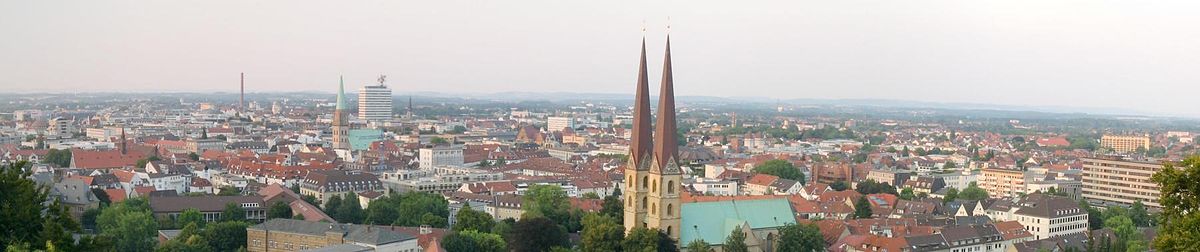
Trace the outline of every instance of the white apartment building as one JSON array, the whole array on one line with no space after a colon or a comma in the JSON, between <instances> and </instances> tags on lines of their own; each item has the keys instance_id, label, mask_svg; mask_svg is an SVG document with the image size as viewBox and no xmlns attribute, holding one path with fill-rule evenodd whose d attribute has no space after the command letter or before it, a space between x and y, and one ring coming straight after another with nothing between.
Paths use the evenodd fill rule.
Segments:
<instances>
[{"instance_id":1,"label":"white apartment building","mask_svg":"<svg viewBox=\"0 0 1200 252\"><path fill-rule=\"evenodd\" d=\"M392 119L392 108L393 103L391 90L386 85L381 84L377 85L371 85L365 86L359 89L358 100L358 115L360 119L367 121L384 121Z\"/></svg>"},{"instance_id":2,"label":"white apartment building","mask_svg":"<svg viewBox=\"0 0 1200 252\"><path fill-rule=\"evenodd\" d=\"M1159 185L1151 180L1151 176L1165 167L1160 163L1152 162L1127 160L1117 157L1110 158L1082 158L1083 166L1082 186L1083 190L1082 196L1089 201L1097 201L1117 203L1128 205L1140 200L1148 207L1159 208L1160 189Z\"/></svg>"},{"instance_id":3,"label":"white apartment building","mask_svg":"<svg viewBox=\"0 0 1200 252\"><path fill-rule=\"evenodd\" d=\"M547 117L547 131L551 132L562 131L567 128L575 129L574 118L570 117Z\"/></svg>"},{"instance_id":4,"label":"white apartment building","mask_svg":"<svg viewBox=\"0 0 1200 252\"><path fill-rule=\"evenodd\" d=\"M1041 194L1032 194L1024 199L1005 207L993 207L988 210L988 216L997 222L1008 221L1017 221L1032 235L1034 240L1042 239L1075 234L1084 234L1088 229L1088 215L1087 211L1079 207L1078 203L1068 198Z\"/></svg>"},{"instance_id":5,"label":"white apartment building","mask_svg":"<svg viewBox=\"0 0 1200 252\"><path fill-rule=\"evenodd\" d=\"M463 149L462 145L441 145L437 146L421 148L419 151L419 167L422 169L433 169L434 167L451 166L461 166L464 164Z\"/></svg>"},{"instance_id":6,"label":"white apartment building","mask_svg":"<svg viewBox=\"0 0 1200 252\"><path fill-rule=\"evenodd\" d=\"M708 195L731 196L738 195L739 189L740 191L738 184L734 181L729 181L717 179L710 179L698 178L689 185L699 192Z\"/></svg>"}]
</instances>

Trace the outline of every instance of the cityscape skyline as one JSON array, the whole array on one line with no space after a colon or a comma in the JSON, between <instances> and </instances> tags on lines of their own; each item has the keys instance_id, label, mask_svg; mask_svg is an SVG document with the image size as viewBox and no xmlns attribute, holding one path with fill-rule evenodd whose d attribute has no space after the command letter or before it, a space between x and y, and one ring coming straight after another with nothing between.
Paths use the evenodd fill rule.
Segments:
<instances>
[{"instance_id":1,"label":"cityscape skyline","mask_svg":"<svg viewBox=\"0 0 1200 252\"><path fill-rule=\"evenodd\" d=\"M195 6L179 6L167 3L78 5L62 9L52 3L5 3L3 27L17 38L0 47L2 72L8 77L0 83L8 92L186 91L191 92L236 91L236 72L247 72L247 93L293 90L331 92L334 75L345 74L352 89L370 83L380 73L392 75L396 95L417 92L500 92L517 90L535 92L630 93L620 88L635 78L626 72L637 64L624 55L636 48L636 36L646 36L651 50L660 50L669 16L676 36L689 41L675 46L687 63L676 67L693 87L677 90L679 96L750 97L769 93L772 99L874 99L1009 105L1125 108L1157 115L1200 116L1185 107L1186 95L1200 90L1192 82L1200 77L1185 70L1200 64L1188 56L1200 54L1184 42L1200 40L1181 8L1185 2L1167 2L1152 6L1107 3L1079 6L1063 3L960 3L943 5L887 3L877 6L861 2L829 3L752 4L729 10L709 1L685 4L667 1L610 6L536 1L514 4L447 2L411 6L401 3L324 6L312 2L294 5L209 3Z\"/></svg>"},{"instance_id":2,"label":"cityscape skyline","mask_svg":"<svg viewBox=\"0 0 1200 252\"><path fill-rule=\"evenodd\" d=\"M0 94L0 246L6 251L406 251L448 252L565 251L785 252L1134 251L1191 251L1195 248L1200 196L1200 112L1191 104L1200 75L1184 70L1200 65L1184 42L1200 34L1183 22L1190 13L1162 5L1044 2L782 2L777 4L676 1L605 4L562 2L388 2L270 4L262 2L138 3L114 0L99 4L0 3L0 28L17 39L0 47ZM629 16L673 16L687 27L672 33L673 18L642 23L641 38L626 35ZM623 45L640 39L640 56L631 67L636 51Z\"/></svg>"}]
</instances>

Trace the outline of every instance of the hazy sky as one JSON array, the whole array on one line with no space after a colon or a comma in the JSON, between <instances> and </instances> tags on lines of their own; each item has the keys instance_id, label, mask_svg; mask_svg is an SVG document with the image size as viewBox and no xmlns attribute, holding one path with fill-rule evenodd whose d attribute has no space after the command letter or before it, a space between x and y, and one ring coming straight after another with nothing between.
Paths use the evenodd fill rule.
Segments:
<instances>
[{"instance_id":1,"label":"hazy sky","mask_svg":"<svg viewBox=\"0 0 1200 252\"><path fill-rule=\"evenodd\" d=\"M247 72L247 91L335 91L338 74L345 74L349 90L374 81L379 73L387 74L397 96L410 91L466 92L553 91L632 93L643 19L647 26L652 82L658 83L667 16L671 19L677 95L750 96L835 99L870 98L1044 106L1115 107L1165 114L1200 116L1200 1L694 1L107 1L3 0L0 9L0 92L56 91L237 91L238 72Z\"/></svg>"}]
</instances>

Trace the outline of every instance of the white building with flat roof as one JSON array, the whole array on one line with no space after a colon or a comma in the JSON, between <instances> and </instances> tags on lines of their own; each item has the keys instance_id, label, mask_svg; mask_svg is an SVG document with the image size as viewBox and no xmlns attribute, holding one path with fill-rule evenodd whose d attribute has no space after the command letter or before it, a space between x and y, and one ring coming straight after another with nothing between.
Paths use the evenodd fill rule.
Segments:
<instances>
[{"instance_id":1,"label":"white building with flat roof","mask_svg":"<svg viewBox=\"0 0 1200 252\"><path fill-rule=\"evenodd\" d=\"M359 89L358 100L358 116L361 120L370 121L384 121L392 119L392 91L385 85L382 84L378 85L371 85L365 86Z\"/></svg>"}]
</instances>

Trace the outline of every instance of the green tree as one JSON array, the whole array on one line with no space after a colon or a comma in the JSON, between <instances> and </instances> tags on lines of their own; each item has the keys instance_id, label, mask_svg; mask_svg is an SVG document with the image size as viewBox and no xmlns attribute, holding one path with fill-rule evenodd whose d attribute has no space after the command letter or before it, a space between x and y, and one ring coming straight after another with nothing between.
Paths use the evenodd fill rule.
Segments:
<instances>
[{"instance_id":1,"label":"green tree","mask_svg":"<svg viewBox=\"0 0 1200 252\"><path fill-rule=\"evenodd\" d=\"M665 234L656 229L638 228L634 228L630 232L622 241L622 250L625 251L652 252L679 251L673 240Z\"/></svg>"},{"instance_id":2,"label":"green tree","mask_svg":"<svg viewBox=\"0 0 1200 252\"><path fill-rule=\"evenodd\" d=\"M186 238L178 237L175 239L163 244L154 250L160 252L197 252L214 251L200 235L191 235Z\"/></svg>"},{"instance_id":3,"label":"green tree","mask_svg":"<svg viewBox=\"0 0 1200 252\"><path fill-rule=\"evenodd\" d=\"M819 227L813 222L808 224L788 224L779 229L779 236L778 251L821 251L825 249L824 239L820 232Z\"/></svg>"},{"instance_id":4,"label":"green tree","mask_svg":"<svg viewBox=\"0 0 1200 252\"><path fill-rule=\"evenodd\" d=\"M534 217L524 217L514 225L508 234L507 239L510 249L514 251L545 251L557 246L569 246L568 234L564 228L559 226L553 221L544 217L536 216Z\"/></svg>"},{"instance_id":5,"label":"green tree","mask_svg":"<svg viewBox=\"0 0 1200 252\"><path fill-rule=\"evenodd\" d=\"M197 153L193 152L192 152L188 154L189 159L191 159L193 161L199 161L200 157Z\"/></svg>"},{"instance_id":6,"label":"green tree","mask_svg":"<svg viewBox=\"0 0 1200 252\"><path fill-rule=\"evenodd\" d=\"M43 228L43 223L31 220L42 220L42 212L47 209L43 204L47 198L49 189L38 184L29 178L32 173L23 169L28 165L25 161L16 163L0 166L0 231L5 232L0 237L0 245L25 244L45 244L37 237Z\"/></svg>"},{"instance_id":7,"label":"green tree","mask_svg":"<svg viewBox=\"0 0 1200 252\"><path fill-rule=\"evenodd\" d=\"M713 250L709 247L712 246L706 242L702 239L695 239L687 244L686 249L689 252L710 252Z\"/></svg>"},{"instance_id":8,"label":"green tree","mask_svg":"<svg viewBox=\"0 0 1200 252\"><path fill-rule=\"evenodd\" d=\"M581 198L586 199L600 199L599 195L597 193L593 192L588 192L584 194L583 194Z\"/></svg>"},{"instance_id":9,"label":"green tree","mask_svg":"<svg viewBox=\"0 0 1200 252\"><path fill-rule=\"evenodd\" d=\"M847 189L849 189L849 185L844 181L839 180L831 184L830 185L830 189L832 189L836 191L843 191Z\"/></svg>"},{"instance_id":10,"label":"green tree","mask_svg":"<svg viewBox=\"0 0 1200 252\"><path fill-rule=\"evenodd\" d=\"M958 168L956 163L953 161L949 161L949 160L944 164L943 169L953 169Z\"/></svg>"},{"instance_id":11,"label":"green tree","mask_svg":"<svg viewBox=\"0 0 1200 252\"><path fill-rule=\"evenodd\" d=\"M902 190L899 196L899 198L906 200L913 200L915 197L913 189L911 187L907 187Z\"/></svg>"},{"instance_id":12,"label":"green tree","mask_svg":"<svg viewBox=\"0 0 1200 252\"><path fill-rule=\"evenodd\" d=\"M1088 218L1089 230L1095 230L1103 228L1104 221L1104 217L1102 213L1097 209L1089 204L1084 199L1080 199L1079 204L1080 208L1084 209L1088 214Z\"/></svg>"},{"instance_id":13,"label":"green tree","mask_svg":"<svg viewBox=\"0 0 1200 252\"><path fill-rule=\"evenodd\" d=\"M490 232L495 223L490 215L481 211L477 211L470 208L469 204L465 204L455 215L456 222L452 229L455 231L460 231L473 230L486 233Z\"/></svg>"},{"instance_id":14,"label":"green tree","mask_svg":"<svg viewBox=\"0 0 1200 252\"><path fill-rule=\"evenodd\" d=\"M365 213L361 206L361 202L354 192L347 192L341 201L341 204L333 216L336 221L344 223L362 224L365 218Z\"/></svg>"},{"instance_id":15,"label":"green tree","mask_svg":"<svg viewBox=\"0 0 1200 252\"><path fill-rule=\"evenodd\" d=\"M325 213L336 220L337 213L341 208L342 203L342 199L341 195L335 194L328 199L325 203L324 208Z\"/></svg>"},{"instance_id":16,"label":"green tree","mask_svg":"<svg viewBox=\"0 0 1200 252\"><path fill-rule=\"evenodd\" d=\"M958 197L959 191L955 188L950 188L948 189L947 189L946 193L943 199L943 203L946 203L951 202L957 199Z\"/></svg>"},{"instance_id":17,"label":"green tree","mask_svg":"<svg viewBox=\"0 0 1200 252\"><path fill-rule=\"evenodd\" d=\"M566 193L559 186L553 185L534 185L529 187L522 200L522 207L525 211L524 216L543 216L552 220L557 224L566 226L570 220L570 207L569 198Z\"/></svg>"},{"instance_id":18,"label":"green tree","mask_svg":"<svg viewBox=\"0 0 1200 252\"><path fill-rule=\"evenodd\" d=\"M447 144L450 142L446 139L441 137L434 137L430 139L430 143L436 145Z\"/></svg>"},{"instance_id":19,"label":"green tree","mask_svg":"<svg viewBox=\"0 0 1200 252\"><path fill-rule=\"evenodd\" d=\"M155 251L163 252L186 251L190 252L191 251L212 251L212 249L199 233L200 231L198 226L194 223L187 223L177 237L159 246Z\"/></svg>"},{"instance_id":20,"label":"green tree","mask_svg":"<svg viewBox=\"0 0 1200 252\"><path fill-rule=\"evenodd\" d=\"M203 228L206 223L204 219L203 214L197 209L193 208L189 208L184 210L181 214L177 216L175 222L177 226L181 227L185 227L189 224L195 224L199 228Z\"/></svg>"},{"instance_id":21,"label":"green tree","mask_svg":"<svg viewBox=\"0 0 1200 252\"><path fill-rule=\"evenodd\" d=\"M871 218L872 212L871 206L865 196L858 199L854 205L855 211L853 217L857 219Z\"/></svg>"},{"instance_id":22,"label":"green tree","mask_svg":"<svg viewBox=\"0 0 1200 252\"><path fill-rule=\"evenodd\" d=\"M978 187L975 182L971 182L967 188L958 193L958 197L968 200L983 200L988 198L988 193L983 189Z\"/></svg>"},{"instance_id":23,"label":"green tree","mask_svg":"<svg viewBox=\"0 0 1200 252\"><path fill-rule=\"evenodd\" d=\"M290 218L294 216L291 207L286 203L282 201L277 201L271 204L270 208L268 209L267 216L268 219L283 218Z\"/></svg>"},{"instance_id":24,"label":"green tree","mask_svg":"<svg viewBox=\"0 0 1200 252\"><path fill-rule=\"evenodd\" d=\"M870 194L883 193L895 195L898 195L894 186L893 186L888 183L880 183L870 179L859 182L856 186L856 191L862 194Z\"/></svg>"},{"instance_id":25,"label":"green tree","mask_svg":"<svg viewBox=\"0 0 1200 252\"><path fill-rule=\"evenodd\" d=\"M741 225L735 227L727 238L725 242L722 246L723 252L748 252L748 248L745 242L746 235L743 231Z\"/></svg>"},{"instance_id":26,"label":"green tree","mask_svg":"<svg viewBox=\"0 0 1200 252\"><path fill-rule=\"evenodd\" d=\"M81 217L81 225L83 229L88 230L96 230L96 220L101 212L101 209L95 208L91 209L85 210Z\"/></svg>"},{"instance_id":27,"label":"green tree","mask_svg":"<svg viewBox=\"0 0 1200 252\"><path fill-rule=\"evenodd\" d=\"M364 223L380 225L417 226L425 224L438 228L445 228L449 216L448 203L442 196L430 193L414 192L408 192L403 194L393 193L370 202L366 211L366 219Z\"/></svg>"},{"instance_id":28,"label":"green tree","mask_svg":"<svg viewBox=\"0 0 1200 252\"><path fill-rule=\"evenodd\" d=\"M804 183L805 179L804 174L800 172L800 170L796 169L792 163L785 160L776 159L767 161L760 165L754 168L754 172L759 173L773 175L781 178L798 181Z\"/></svg>"},{"instance_id":29,"label":"green tree","mask_svg":"<svg viewBox=\"0 0 1200 252\"><path fill-rule=\"evenodd\" d=\"M246 213L245 209L241 207L238 203L234 202L230 202L225 205L225 207L220 217L220 221L246 221Z\"/></svg>"},{"instance_id":30,"label":"green tree","mask_svg":"<svg viewBox=\"0 0 1200 252\"><path fill-rule=\"evenodd\" d=\"M152 215L149 211L130 210L115 214L112 227L101 223L102 235L113 242L113 248L119 251L149 251L153 249L156 243L157 232L159 225ZM101 214L100 220L105 220L109 211L115 209L110 207Z\"/></svg>"},{"instance_id":31,"label":"green tree","mask_svg":"<svg viewBox=\"0 0 1200 252\"><path fill-rule=\"evenodd\" d=\"M1129 209L1128 213L1129 217L1136 226L1143 227L1148 227L1151 223L1151 219L1144 204L1140 200L1136 200Z\"/></svg>"},{"instance_id":32,"label":"green tree","mask_svg":"<svg viewBox=\"0 0 1200 252\"><path fill-rule=\"evenodd\" d=\"M45 163L53 165L55 167L69 167L71 162L72 156L71 150L66 150L50 149L46 156L43 160Z\"/></svg>"},{"instance_id":33,"label":"green tree","mask_svg":"<svg viewBox=\"0 0 1200 252\"><path fill-rule=\"evenodd\" d=\"M1117 237L1117 241L1114 245L1114 251L1125 251L1129 241L1138 239L1137 230L1130 219L1126 216L1120 215L1122 216L1114 216L1105 220L1105 227L1113 230Z\"/></svg>"},{"instance_id":34,"label":"green tree","mask_svg":"<svg viewBox=\"0 0 1200 252\"><path fill-rule=\"evenodd\" d=\"M46 245L48 250L52 247L64 250L73 250L75 243L72 234L81 230L79 224L74 221L70 215L68 209L55 199L46 209L42 223L42 228L40 235L42 245Z\"/></svg>"},{"instance_id":35,"label":"green tree","mask_svg":"<svg viewBox=\"0 0 1200 252\"><path fill-rule=\"evenodd\" d=\"M593 252L616 251L620 250L624 234L624 230L617 220L611 216L602 214L588 214L583 217L583 228L580 235L581 239L580 249L584 252Z\"/></svg>"},{"instance_id":36,"label":"green tree","mask_svg":"<svg viewBox=\"0 0 1200 252\"><path fill-rule=\"evenodd\" d=\"M470 251L493 252L502 252L507 251L507 244L500 235L493 234L474 230L466 230L453 232L442 239L441 244L446 251Z\"/></svg>"},{"instance_id":37,"label":"green tree","mask_svg":"<svg viewBox=\"0 0 1200 252\"><path fill-rule=\"evenodd\" d=\"M237 187L229 186L224 186L219 188L218 196L234 196L241 195L241 191Z\"/></svg>"},{"instance_id":38,"label":"green tree","mask_svg":"<svg viewBox=\"0 0 1200 252\"><path fill-rule=\"evenodd\" d=\"M1163 207L1159 220L1160 227L1153 243L1154 248L1159 251L1188 251L1200 247L1200 230L1195 228L1200 226L1200 195L1196 194L1200 191L1200 175L1200 156L1191 156L1177 164L1168 163L1158 172L1152 176L1152 180L1160 186L1160 203Z\"/></svg>"},{"instance_id":39,"label":"green tree","mask_svg":"<svg viewBox=\"0 0 1200 252\"><path fill-rule=\"evenodd\" d=\"M602 208L600 213L617 219L623 220L623 206L619 196L608 196L604 198L602 204Z\"/></svg>"},{"instance_id":40,"label":"green tree","mask_svg":"<svg viewBox=\"0 0 1200 252\"><path fill-rule=\"evenodd\" d=\"M249 225L245 222L239 221L227 221L210 224L203 232L203 236L211 247L216 251L233 251L246 246L246 230Z\"/></svg>"}]
</instances>

